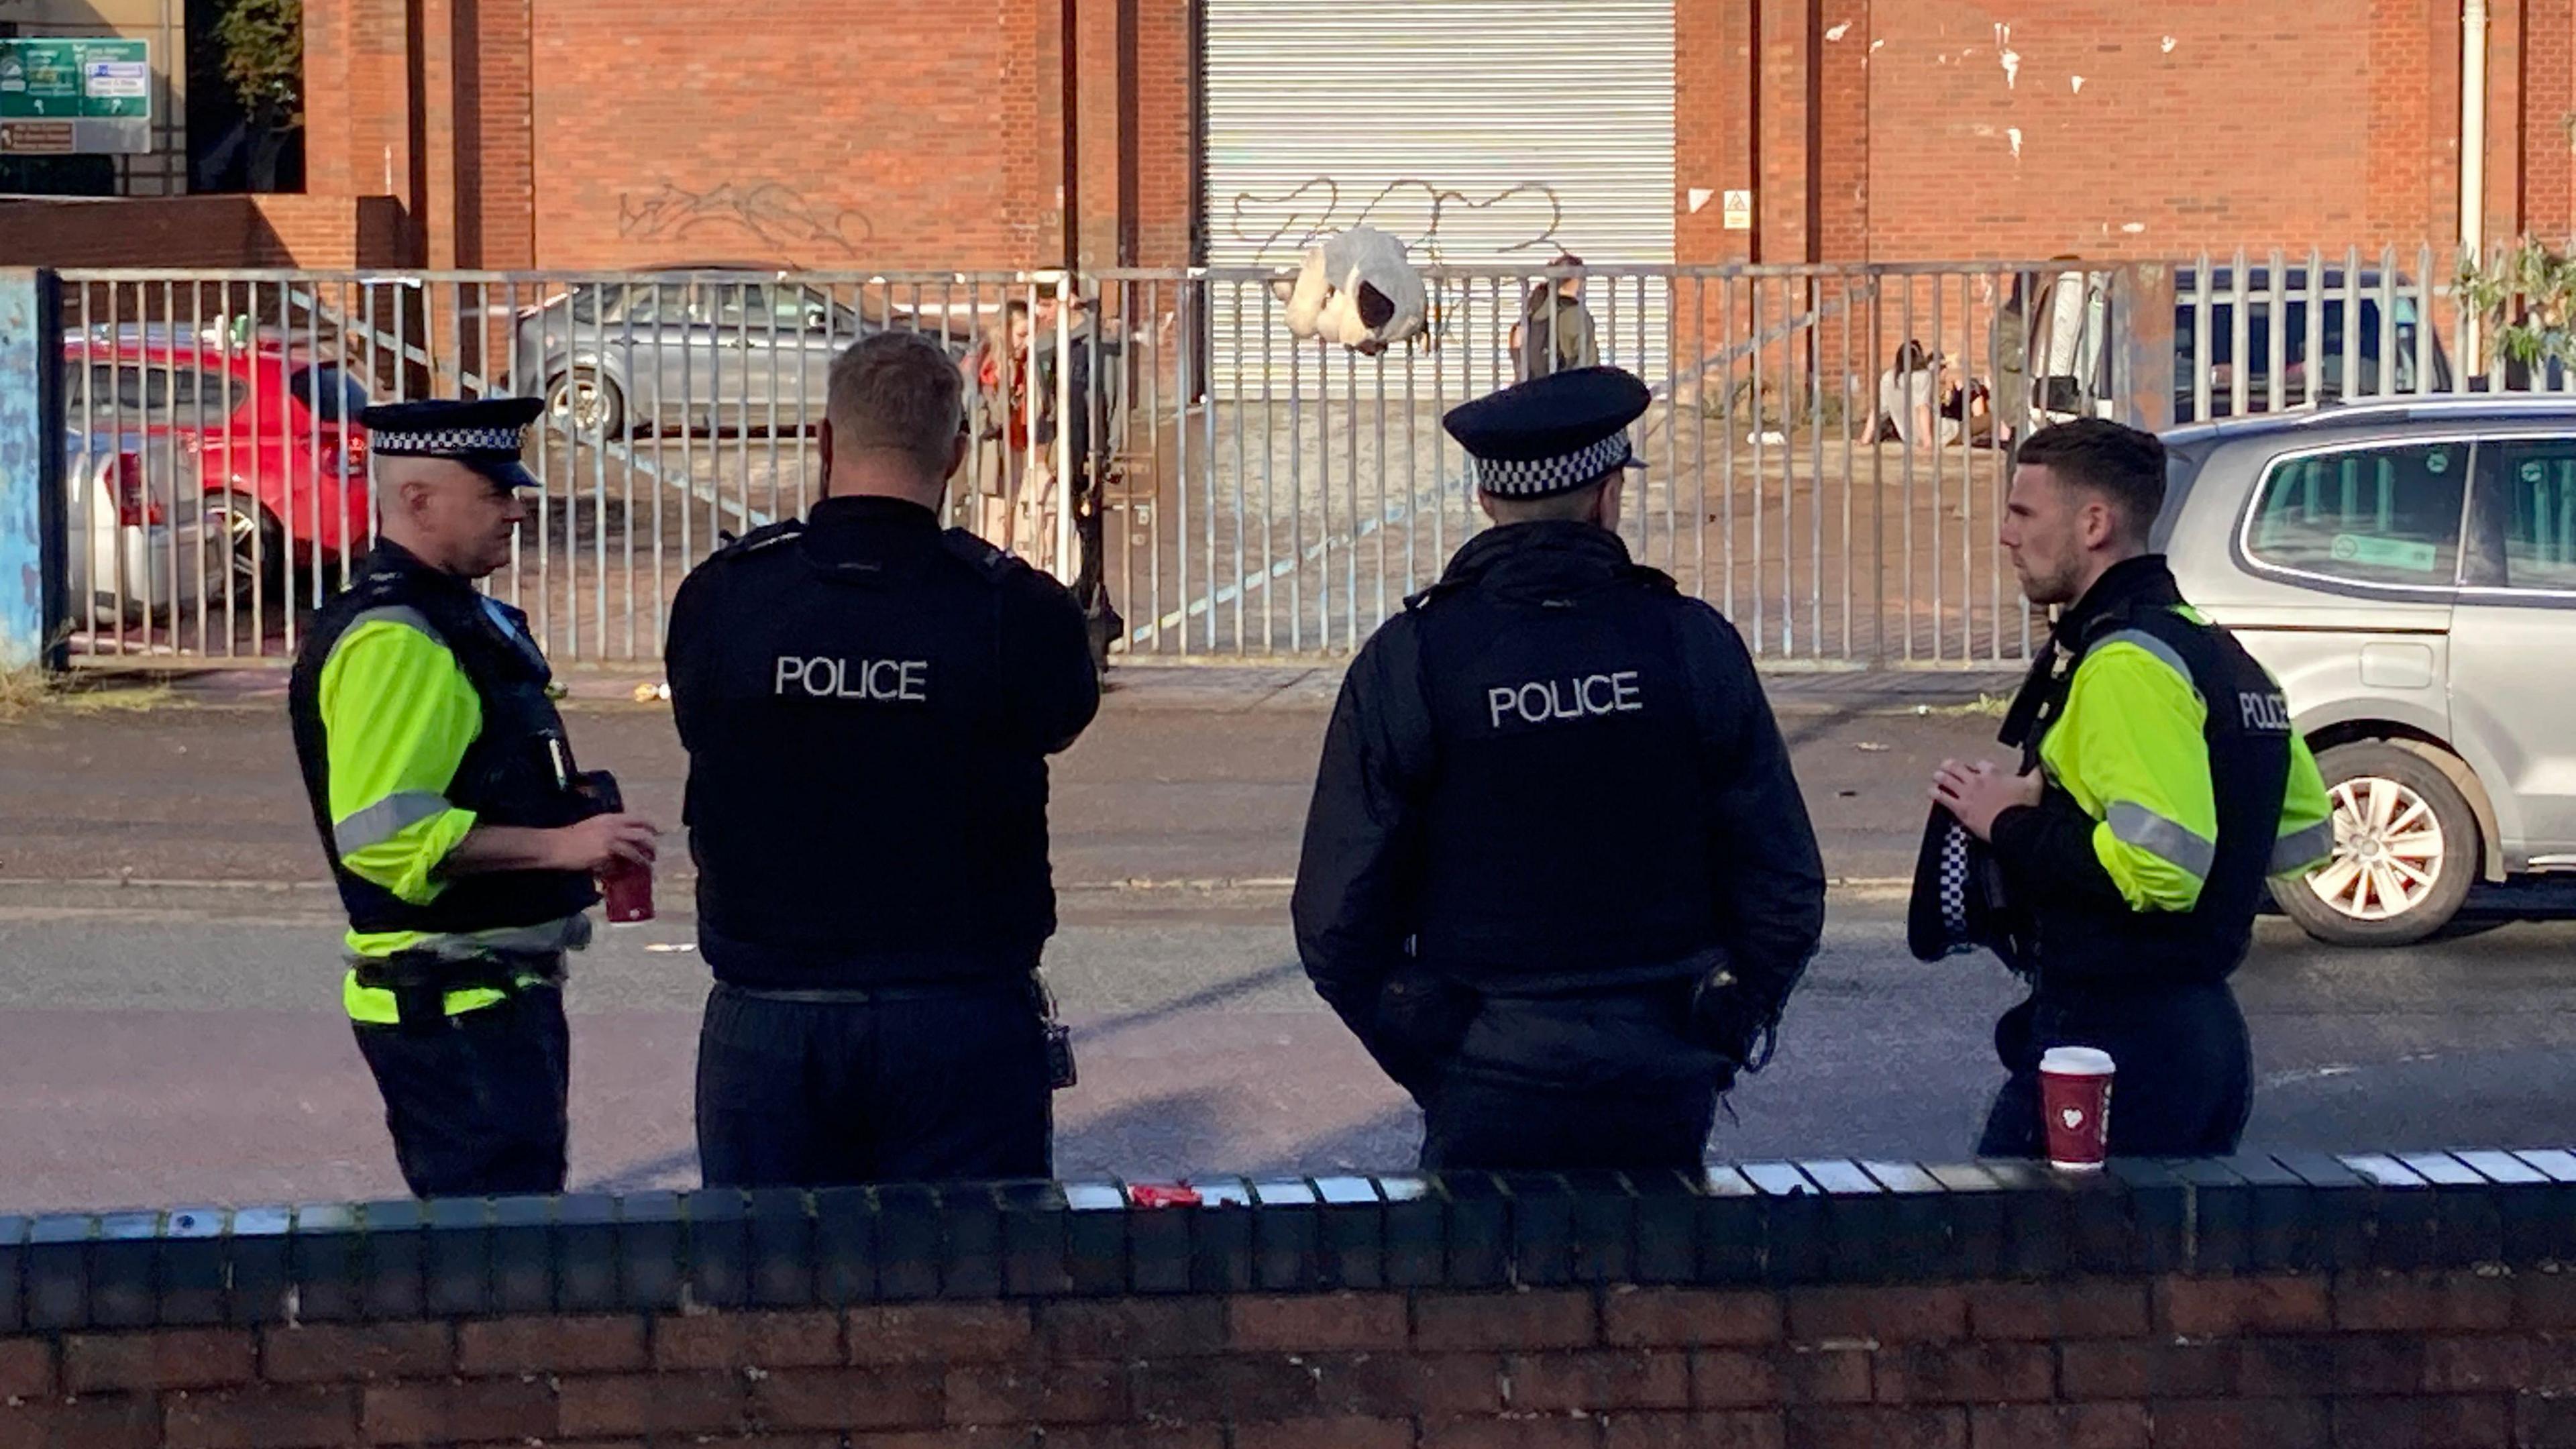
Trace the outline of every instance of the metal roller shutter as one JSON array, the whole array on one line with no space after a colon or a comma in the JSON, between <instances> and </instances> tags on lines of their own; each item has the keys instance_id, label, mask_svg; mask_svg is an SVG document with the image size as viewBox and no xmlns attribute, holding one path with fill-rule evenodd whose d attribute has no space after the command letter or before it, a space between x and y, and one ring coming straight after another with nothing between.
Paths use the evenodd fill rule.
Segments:
<instances>
[{"instance_id":1,"label":"metal roller shutter","mask_svg":"<svg viewBox=\"0 0 2576 1449\"><path fill-rule=\"evenodd\" d=\"M1205 0L1206 154L1204 168L1209 267L1294 268L1311 240L1366 221L1405 240L1424 265L1538 267L1567 250L1596 265L1672 263L1675 181L1673 0L1386 0L1350 6L1299 6L1272 0ZM1655 377L1665 355L1662 286L1631 281L1596 284L1591 302L1608 354ZM1504 325L1515 310L1514 290L1480 283L1440 298L1450 325L1499 307ZM1210 311L1229 314L1229 289L1219 290ZM1211 315L1222 336L1230 316Z\"/></svg>"}]
</instances>

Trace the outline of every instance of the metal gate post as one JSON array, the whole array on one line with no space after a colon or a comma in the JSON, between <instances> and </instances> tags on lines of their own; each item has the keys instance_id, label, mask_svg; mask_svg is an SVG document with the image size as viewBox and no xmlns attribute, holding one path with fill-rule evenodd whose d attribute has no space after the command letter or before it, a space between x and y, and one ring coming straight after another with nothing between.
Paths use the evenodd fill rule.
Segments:
<instances>
[{"instance_id":1,"label":"metal gate post","mask_svg":"<svg viewBox=\"0 0 2576 1449\"><path fill-rule=\"evenodd\" d=\"M65 663L66 586L63 410L59 401L61 337L59 283L50 270L0 268L0 672L36 666L59 671Z\"/></svg>"}]
</instances>

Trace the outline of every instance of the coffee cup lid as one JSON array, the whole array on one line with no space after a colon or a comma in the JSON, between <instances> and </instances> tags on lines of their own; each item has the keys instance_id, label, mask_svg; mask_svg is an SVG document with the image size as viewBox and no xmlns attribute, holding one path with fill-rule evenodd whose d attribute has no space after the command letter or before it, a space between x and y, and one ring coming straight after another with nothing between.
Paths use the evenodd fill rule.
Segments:
<instances>
[{"instance_id":1,"label":"coffee cup lid","mask_svg":"<svg viewBox=\"0 0 2576 1449\"><path fill-rule=\"evenodd\" d=\"M2072 1075L2112 1075L2115 1071L2114 1061L2108 1053L2095 1048L2079 1046L2063 1046L2047 1049L2040 1063L2040 1071Z\"/></svg>"}]
</instances>

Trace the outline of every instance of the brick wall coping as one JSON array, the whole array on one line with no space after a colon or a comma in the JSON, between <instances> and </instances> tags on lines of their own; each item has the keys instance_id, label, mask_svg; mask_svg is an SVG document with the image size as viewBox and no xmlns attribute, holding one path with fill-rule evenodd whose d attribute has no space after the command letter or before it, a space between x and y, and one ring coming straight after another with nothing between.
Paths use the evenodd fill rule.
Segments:
<instances>
[{"instance_id":1,"label":"brick wall coping","mask_svg":"<svg viewBox=\"0 0 2576 1449\"><path fill-rule=\"evenodd\" d=\"M1762 1162L1713 1166L1703 1174L1466 1174L1192 1181L1196 1204L1157 1205L1153 1186L1099 1181L461 1199L0 1217L0 1333L164 1326L410 1319L532 1313L829 1306L876 1302L1633 1284L1770 1287L2322 1272L2544 1269L2576 1264L2576 1152L2552 1149L2116 1161L2100 1176L2065 1176L2028 1163Z\"/></svg>"}]
</instances>

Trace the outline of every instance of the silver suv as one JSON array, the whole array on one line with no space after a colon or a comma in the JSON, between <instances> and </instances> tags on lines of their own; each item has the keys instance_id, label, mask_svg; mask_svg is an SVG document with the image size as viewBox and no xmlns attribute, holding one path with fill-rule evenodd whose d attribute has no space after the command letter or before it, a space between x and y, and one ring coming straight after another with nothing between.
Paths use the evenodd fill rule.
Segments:
<instances>
[{"instance_id":1,"label":"silver suv","mask_svg":"<svg viewBox=\"0 0 2576 1449\"><path fill-rule=\"evenodd\" d=\"M2196 426L2169 432L2169 493L2157 531L2187 597L2232 631L2284 684L2299 728L2315 750L2335 804L2336 856L2306 881L2276 884L2279 906L2315 937L2336 943L2394 945L2422 939L2452 918L2475 881L2576 869L2576 399L2510 394L2390 400Z\"/></svg>"}]
</instances>

